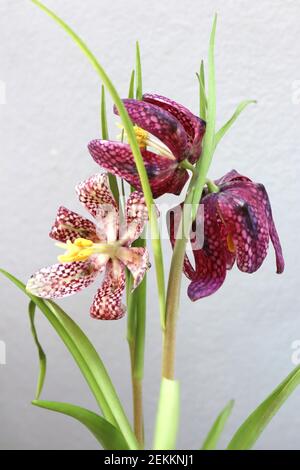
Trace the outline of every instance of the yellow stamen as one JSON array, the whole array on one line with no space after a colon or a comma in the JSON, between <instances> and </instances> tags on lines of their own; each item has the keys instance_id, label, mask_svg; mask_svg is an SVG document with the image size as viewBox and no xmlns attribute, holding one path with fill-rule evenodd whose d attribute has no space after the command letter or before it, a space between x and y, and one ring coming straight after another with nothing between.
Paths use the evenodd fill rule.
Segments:
<instances>
[{"instance_id":1,"label":"yellow stamen","mask_svg":"<svg viewBox=\"0 0 300 470\"><path fill-rule=\"evenodd\" d=\"M135 135L138 143L139 147L143 149L144 147L145 149L148 144L148 141L149 133L143 129L135 125L134 128Z\"/></svg>"},{"instance_id":2,"label":"yellow stamen","mask_svg":"<svg viewBox=\"0 0 300 470\"><path fill-rule=\"evenodd\" d=\"M230 252L234 253L235 251L235 247L232 236L230 233L227 236L227 245Z\"/></svg>"},{"instance_id":3,"label":"yellow stamen","mask_svg":"<svg viewBox=\"0 0 300 470\"><path fill-rule=\"evenodd\" d=\"M111 258L115 257L118 247L117 243L110 244L100 243L94 243L90 240L82 238L77 238L73 243L69 240L65 243L57 243L58 247L66 249L66 252L62 255L58 256L58 260L62 263L65 263L79 261L84 261L88 259L92 254L108 254Z\"/></svg>"}]
</instances>

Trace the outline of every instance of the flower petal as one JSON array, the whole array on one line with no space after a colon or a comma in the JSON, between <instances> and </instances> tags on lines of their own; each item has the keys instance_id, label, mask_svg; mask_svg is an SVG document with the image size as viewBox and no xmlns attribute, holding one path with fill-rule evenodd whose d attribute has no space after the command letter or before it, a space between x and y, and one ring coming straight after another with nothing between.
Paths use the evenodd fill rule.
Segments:
<instances>
[{"instance_id":1,"label":"flower petal","mask_svg":"<svg viewBox=\"0 0 300 470\"><path fill-rule=\"evenodd\" d=\"M222 285L226 277L227 251L224 246L224 241L221 235L221 227L220 220L216 208L216 194L211 194L202 200L204 207L204 244L202 249L194 250L195 264L195 273L194 278L188 288L188 294L191 300L195 301L199 299L210 295L216 292ZM200 223L203 223L202 218Z\"/></svg>"},{"instance_id":2,"label":"flower petal","mask_svg":"<svg viewBox=\"0 0 300 470\"><path fill-rule=\"evenodd\" d=\"M97 275L103 268L106 262L100 263L98 257L93 257L86 261L82 262L76 262L57 264L42 269L34 274L28 281L26 288L30 293L39 297L52 299L61 298L75 294L91 284L95 279Z\"/></svg>"},{"instance_id":3,"label":"flower petal","mask_svg":"<svg viewBox=\"0 0 300 470\"><path fill-rule=\"evenodd\" d=\"M93 217L96 217L102 205L112 206L112 207L116 208L116 203L111 192L109 187L108 176L106 173L99 173L93 175L86 180L80 183L76 187L76 191L78 195L80 200Z\"/></svg>"},{"instance_id":4,"label":"flower petal","mask_svg":"<svg viewBox=\"0 0 300 470\"><path fill-rule=\"evenodd\" d=\"M264 205L261 197L255 188L255 184L243 183L243 185L248 185L247 189L243 189L237 187L229 189L227 188L225 193L219 193L218 202L218 206L221 217L228 233L235 247L236 253L237 266L241 271L251 273L257 271L263 262L267 254L269 241L269 234L268 223ZM251 190L255 195L255 197L251 197Z\"/></svg>"},{"instance_id":5,"label":"flower petal","mask_svg":"<svg viewBox=\"0 0 300 470\"><path fill-rule=\"evenodd\" d=\"M154 94L143 94L143 100L149 103L156 105L165 110L178 119L178 120L184 128L187 134L191 153L189 159L193 164L199 159L202 148L202 140L205 133L206 123L192 113L184 106L163 96Z\"/></svg>"},{"instance_id":6,"label":"flower petal","mask_svg":"<svg viewBox=\"0 0 300 470\"><path fill-rule=\"evenodd\" d=\"M107 264L105 275L102 285L98 290L94 298L90 311L92 318L104 320L116 320L121 318L124 316L126 309L124 305L122 305L122 295L125 288L126 281L125 280L125 268L117 261L109 261Z\"/></svg>"},{"instance_id":7,"label":"flower petal","mask_svg":"<svg viewBox=\"0 0 300 470\"><path fill-rule=\"evenodd\" d=\"M83 203L86 208L96 220L96 226L97 236L100 241L106 241L110 242L116 240L118 231L119 214L116 203L110 190L108 181L108 177L106 173L100 173L92 176L76 186L76 191L79 197L79 200Z\"/></svg>"},{"instance_id":8,"label":"flower petal","mask_svg":"<svg viewBox=\"0 0 300 470\"><path fill-rule=\"evenodd\" d=\"M62 206L58 210L56 218L49 234L50 237L58 241L66 243L68 239L73 242L77 238L85 238L95 242L98 238L96 232L96 227L94 223L89 220L70 210Z\"/></svg>"},{"instance_id":9,"label":"flower petal","mask_svg":"<svg viewBox=\"0 0 300 470\"><path fill-rule=\"evenodd\" d=\"M121 240L126 240L126 244L129 245L139 237L143 230L145 225L149 219L148 212L143 193L137 191L132 192L127 201L125 211L126 224L125 225L125 233L120 235Z\"/></svg>"},{"instance_id":10,"label":"flower petal","mask_svg":"<svg viewBox=\"0 0 300 470\"><path fill-rule=\"evenodd\" d=\"M186 158L188 147L187 135L185 129L175 117L167 111L153 104L142 101L131 99L124 99L123 102L130 117L133 123L145 130L159 139L170 149L177 161L180 161ZM114 110L117 113L116 107Z\"/></svg>"},{"instance_id":11,"label":"flower petal","mask_svg":"<svg viewBox=\"0 0 300 470\"><path fill-rule=\"evenodd\" d=\"M120 247L117 255L120 261L128 268L131 273L133 277L133 290L139 285L143 278L146 272L150 268L148 249L141 247L130 247L132 248Z\"/></svg>"},{"instance_id":12,"label":"flower petal","mask_svg":"<svg viewBox=\"0 0 300 470\"><path fill-rule=\"evenodd\" d=\"M284 261L281 244L279 238L272 215L272 211L270 201L266 190L263 185L258 185L259 189L262 193L262 195L265 206L267 217L270 237L275 251L277 271L278 275L284 271Z\"/></svg>"},{"instance_id":13,"label":"flower petal","mask_svg":"<svg viewBox=\"0 0 300 470\"><path fill-rule=\"evenodd\" d=\"M124 179L136 189L141 191L141 187L140 180L133 156L129 145L119 142L99 140L94 140L89 143L88 148L91 155L96 162L111 173ZM173 192L173 187L170 183L177 165L177 161L166 157L155 154L146 150L141 150L145 166L148 176L154 198L158 197L166 192ZM178 182L174 190L178 191Z\"/></svg>"},{"instance_id":14,"label":"flower petal","mask_svg":"<svg viewBox=\"0 0 300 470\"><path fill-rule=\"evenodd\" d=\"M183 205L181 204L169 210L167 214L167 226L172 247L174 250L175 243L180 221L182 214L182 209ZM186 253L184 259L183 271L186 276L190 279L194 279L195 274L195 270L192 265Z\"/></svg>"}]
</instances>

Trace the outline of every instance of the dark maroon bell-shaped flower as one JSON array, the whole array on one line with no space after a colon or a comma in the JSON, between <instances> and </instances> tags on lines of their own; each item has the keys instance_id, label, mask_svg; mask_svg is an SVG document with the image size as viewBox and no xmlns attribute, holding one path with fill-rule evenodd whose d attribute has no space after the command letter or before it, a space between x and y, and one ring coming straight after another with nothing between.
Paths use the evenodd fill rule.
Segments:
<instances>
[{"instance_id":1,"label":"dark maroon bell-shaped flower","mask_svg":"<svg viewBox=\"0 0 300 470\"><path fill-rule=\"evenodd\" d=\"M193 249L195 268L190 262L186 254L184 264L184 272L191 282L188 288L188 296L194 301L212 294L222 286L226 276L226 271L232 268L235 262L240 270L247 273L252 273L258 270L262 264L267 254L270 238L275 249L277 273L282 273L284 269L284 261L278 235L274 223L268 195L263 185L252 182L249 178L241 175L234 170L215 182L220 192L212 192L204 191L201 201L204 207L204 242L201 248L196 245ZM175 207L170 214L170 236L173 247L179 218L179 210ZM195 225L203 223L203 218L199 215L194 223L193 232L191 232L191 242L193 246L196 230Z\"/></svg>"},{"instance_id":2,"label":"dark maroon bell-shaped flower","mask_svg":"<svg viewBox=\"0 0 300 470\"><path fill-rule=\"evenodd\" d=\"M188 178L188 174L182 162L185 160L193 164L199 159L201 153L202 141L205 131L205 122L193 114L183 106L162 96L151 94L145 94L142 101L127 98L123 101L129 115L135 127L136 136L139 144L154 197L158 197L165 193L180 194ZM141 190L140 180L130 146L126 143L116 141L92 140L88 146L90 153L97 163L111 173L124 179L136 189Z\"/></svg>"}]
</instances>

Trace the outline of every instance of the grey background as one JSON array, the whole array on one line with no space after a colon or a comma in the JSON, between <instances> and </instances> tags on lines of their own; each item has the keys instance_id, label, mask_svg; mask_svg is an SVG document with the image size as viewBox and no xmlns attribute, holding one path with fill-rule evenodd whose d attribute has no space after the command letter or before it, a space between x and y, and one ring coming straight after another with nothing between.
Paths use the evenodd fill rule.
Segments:
<instances>
[{"instance_id":1,"label":"grey background","mask_svg":"<svg viewBox=\"0 0 300 470\"><path fill-rule=\"evenodd\" d=\"M235 407L221 442L224 447L246 415L293 369L291 343L300 338L298 266L300 262L298 245L299 215L299 193L298 186L300 133L299 128L300 107L293 89L299 79L300 3L296 0L283 1L209 0L177 2L169 0L147 1L48 0L47 5L53 8L74 27L100 59L122 94L126 96L130 71L133 64L135 39L140 39L143 59L144 90L158 92L174 98L197 112L198 99L195 75L201 58L206 56L213 12L219 12L217 38L218 120L221 125L242 98L257 98L258 105L247 110L217 151L211 170L211 177L217 177L234 168L267 185L286 260L286 272L281 276L276 275L273 249L259 272L252 276L243 274L236 269L229 273L224 287L214 296L193 304L186 297L187 280L183 280L181 312L179 321L176 375L182 382L182 406L179 448L197 448L220 410L231 397L236 399ZM6 85L6 104L0 105L1 172L0 176L1 234L1 265L25 280L36 269L55 262L57 251L47 234L59 204L83 212L74 194L74 184L99 170L86 151L86 143L99 135L99 80L93 69L70 39L47 17L27 1L0 1L0 78ZM29 331L25 297L5 280L1 279L0 339L6 342L8 364L0 366L0 448L12 449L92 449L98 447L93 437L82 427L68 418L31 407L38 370L36 352ZM87 312L95 285L89 291L62 301L62 305L86 331L100 352L127 410L131 414L128 353L125 337L126 319L115 323L92 321ZM96 410L96 406L79 372L55 333L43 318L38 317L38 325L41 339L48 354L49 367L43 398L72 402ZM161 341L154 273L152 269L149 279L145 393L146 443L151 444L159 384ZM257 449L300 449L300 393L298 389L273 420L256 445ZM166 267L170 259L170 244L165 240ZM117 133L111 114L111 133Z\"/></svg>"}]
</instances>

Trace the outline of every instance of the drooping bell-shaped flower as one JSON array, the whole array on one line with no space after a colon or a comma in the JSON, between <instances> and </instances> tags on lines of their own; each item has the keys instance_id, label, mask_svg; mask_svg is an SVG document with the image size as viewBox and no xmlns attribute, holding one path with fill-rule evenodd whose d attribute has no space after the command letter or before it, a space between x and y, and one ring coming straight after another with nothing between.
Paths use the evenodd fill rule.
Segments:
<instances>
[{"instance_id":1,"label":"drooping bell-shaped flower","mask_svg":"<svg viewBox=\"0 0 300 470\"><path fill-rule=\"evenodd\" d=\"M202 142L205 131L205 122L193 114L183 106L162 96L151 94L145 94L142 101L127 98L123 101L129 115L135 127L136 135L142 154L154 198L167 193L179 194L188 179L188 173L184 166L184 161L193 164L198 160L201 154ZM111 173L124 179L136 189L141 190L140 180L130 146L126 143L114 141L94 140L89 143L88 148L94 160L102 167Z\"/></svg>"},{"instance_id":2,"label":"drooping bell-shaped flower","mask_svg":"<svg viewBox=\"0 0 300 470\"><path fill-rule=\"evenodd\" d=\"M222 286L226 276L226 271L232 268L235 262L240 270L247 273L252 273L258 270L262 264L267 254L270 238L275 249L277 273L282 273L284 269L284 261L281 246L272 215L271 207L267 193L263 185L252 182L249 178L241 175L234 170L215 182L218 188L218 192L209 192L205 190L201 200L204 210L204 217L201 217L201 211L196 219L191 236L191 241L195 263L193 267L186 254L184 264L184 272L191 282L188 288L188 296L194 301L212 294ZM170 237L173 247L180 218L180 206L170 211ZM195 244L196 225L204 223L204 242L202 248Z\"/></svg>"},{"instance_id":3,"label":"drooping bell-shaped flower","mask_svg":"<svg viewBox=\"0 0 300 470\"><path fill-rule=\"evenodd\" d=\"M125 312L125 308L122 304L122 296L125 286L125 270L126 266L131 272L133 277L133 288L137 288L149 266L147 249L140 247L130 247L131 243L140 236L148 216L143 194L139 192L133 192L127 201L125 215L125 227L119 225L119 211L109 188L107 174L96 174L80 184L76 188L79 199L94 218L93 222L63 207L59 208L55 221L50 233L50 237L58 241L57 245L66 250L65 254L58 257L59 263L42 269L33 275L27 283L27 290L36 296L53 299L62 298L76 293L89 286L96 278L99 273L105 270L103 281L94 298L90 311L92 317L98 319L113 320L121 318Z\"/></svg>"}]
</instances>

